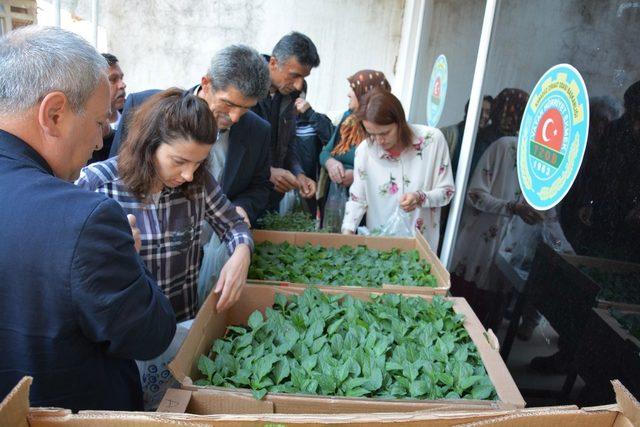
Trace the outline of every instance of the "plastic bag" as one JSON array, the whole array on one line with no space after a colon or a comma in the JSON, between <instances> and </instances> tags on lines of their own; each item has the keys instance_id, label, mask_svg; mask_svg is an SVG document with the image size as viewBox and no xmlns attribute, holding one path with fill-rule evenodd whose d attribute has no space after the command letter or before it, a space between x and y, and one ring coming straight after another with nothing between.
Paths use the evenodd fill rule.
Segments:
<instances>
[{"instance_id":1,"label":"plastic bag","mask_svg":"<svg viewBox=\"0 0 640 427\"><path fill-rule=\"evenodd\" d=\"M153 359L145 361L136 361L139 372L143 393L144 411L155 411L162 399L167 389L179 387L179 383L171 374L167 366L173 359L179 350L183 342L186 338L193 320L178 323L174 338L165 352L159 356Z\"/></svg>"},{"instance_id":2,"label":"plastic bag","mask_svg":"<svg viewBox=\"0 0 640 427\"><path fill-rule=\"evenodd\" d=\"M221 241L217 235L213 234L209 242L203 246L203 257L198 280L198 307L201 307L208 295L215 286L217 282L221 270L230 257L225 243Z\"/></svg>"},{"instance_id":3,"label":"plastic bag","mask_svg":"<svg viewBox=\"0 0 640 427\"><path fill-rule=\"evenodd\" d=\"M384 225L380 227L379 232L376 230L372 231L371 234L386 236L408 236L410 237L414 235L413 227L411 225L411 213L403 211L398 204L393 213Z\"/></svg>"},{"instance_id":4,"label":"plastic bag","mask_svg":"<svg viewBox=\"0 0 640 427\"><path fill-rule=\"evenodd\" d=\"M296 194L296 190L291 190L284 194L284 195L280 202L279 207L279 215L283 216L292 211L294 207Z\"/></svg>"},{"instance_id":5,"label":"plastic bag","mask_svg":"<svg viewBox=\"0 0 640 427\"><path fill-rule=\"evenodd\" d=\"M348 192L347 188L333 182L331 182L325 205L322 229L330 232L337 233L341 232L342 224L345 210L345 206L348 199Z\"/></svg>"}]
</instances>

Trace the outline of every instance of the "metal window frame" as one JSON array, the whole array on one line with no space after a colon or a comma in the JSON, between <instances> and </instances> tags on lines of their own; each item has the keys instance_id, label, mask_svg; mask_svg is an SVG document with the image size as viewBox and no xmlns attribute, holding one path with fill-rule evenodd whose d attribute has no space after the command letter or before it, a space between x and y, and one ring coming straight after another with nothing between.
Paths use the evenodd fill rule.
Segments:
<instances>
[{"instance_id":1,"label":"metal window frame","mask_svg":"<svg viewBox=\"0 0 640 427\"><path fill-rule=\"evenodd\" d=\"M486 0L485 9L471 91L469 105L461 146L457 172L455 177L456 191L451 206L440 253L440 258L447 269L451 269L451 264L466 193L467 182L469 177L473 150L475 145L475 140L483 96L482 92L488 55L493 32L493 27L498 0Z\"/></svg>"}]
</instances>

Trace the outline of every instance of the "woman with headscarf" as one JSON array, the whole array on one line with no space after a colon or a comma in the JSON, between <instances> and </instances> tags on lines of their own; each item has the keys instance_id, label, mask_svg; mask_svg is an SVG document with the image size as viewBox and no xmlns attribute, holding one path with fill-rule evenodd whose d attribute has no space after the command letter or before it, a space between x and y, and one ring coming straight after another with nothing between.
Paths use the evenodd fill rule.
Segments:
<instances>
[{"instance_id":1,"label":"woman with headscarf","mask_svg":"<svg viewBox=\"0 0 640 427\"><path fill-rule=\"evenodd\" d=\"M320 165L324 167L328 173L330 180L347 188L352 184L355 151L360 142L367 139L360 121L354 113L361 104L365 95L374 88L380 88L390 92L391 88L383 72L374 70L362 70L347 78L349 85L349 91L348 96L349 100L348 109L343 115L338 126L320 154Z\"/></svg>"},{"instance_id":2,"label":"woman with headscarf","mask_svg":"<svg viewBox=\"0 0 640 427\"><path fill-rule=\"evenodd\" d=\"M490 125L478 131L470 168L471 174L473 174L476 165L482 155L493 142L504 136L510 136L517 135L519 130L520 124L528 98L528 94L522 90L506 88L502 90L492 103L490 117Z\"/></svg>"},{"instance_id":3,"label":"woman with headscarf","mask_svg":"<svg viewBox=\"0 0 640 427\"><path fill-rule=\"evenodd\" d=\"M465 204L459 228L459 234L452 264L452 291L454 295L467 298L478 316L486 326L498 300L497 290L489 275L492 264L506 231L507 226L514 215L518 216L527 224L535 224L541 220L542 216L524 201L519 187L516 169L517 136L528 97L527 93L518 89L505 89L496 97L494 104L497 108L492 114L492 130L498 137L480 156L470 181Z\"/></svg>"}]
</instances>

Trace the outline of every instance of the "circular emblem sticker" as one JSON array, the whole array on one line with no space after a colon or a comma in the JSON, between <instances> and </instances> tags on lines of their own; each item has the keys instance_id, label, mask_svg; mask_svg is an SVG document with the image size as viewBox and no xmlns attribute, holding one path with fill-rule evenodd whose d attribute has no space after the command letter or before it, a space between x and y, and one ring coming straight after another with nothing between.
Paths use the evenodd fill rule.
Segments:
<instances>
[{"instance_id":1,"label":"circular emblem sticker","mask_svg":"<svg viewBox=\"0 0 640 427\"><path fill-rule=\"evenodd\" d=\"M428 92L427 109L427 124L432 127L437 126L443 112L446 95L448 79L448 67L446 57L441 54L436 60L431 74Z\"/></svg>"},{"instance_id":2,"label":"circular emblem sticker","mask_svg":"<svg viewBox=\"0 0 640 427\"><path fill-rule=\"evenodd\" d=\"M578 173L585 153L589 124L589 108L587 91L580 73L570 64L559 64L548 70L540 79L534 88L527 104L522 120L518 138L517 159L517 168L519 184L526 201L535 209L543 211L552 208L562 200L570 189Z\"/></svg>"}]
</instances>

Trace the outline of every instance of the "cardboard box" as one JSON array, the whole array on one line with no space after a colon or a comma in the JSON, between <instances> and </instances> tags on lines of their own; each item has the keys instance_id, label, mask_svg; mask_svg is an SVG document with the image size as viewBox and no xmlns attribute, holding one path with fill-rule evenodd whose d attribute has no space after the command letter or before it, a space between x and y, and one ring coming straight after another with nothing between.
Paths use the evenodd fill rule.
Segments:
<instances>
[{"instance_id":1,"label":"cardboard box","mask_svg":"<svg viewBox=\"0 0 640 427\"><path fill-rule=\"evenodd\" d=\"M168 413L122 412L102 411L82 411L73 415L70 410L53 408L29 408L28 394L31 377L25 377L0 404L0 426L35 427L151 427L172 425L233 427L256 426L286 426L307 427L323 425L340 426L396 426L411 427L426 426L433 427L490 425L494 426L517 427L523 426L532 427L559 425L566 427L580 426L627 427L640 424L640 405L618 381L613 381L617 404L579 410L575 406L513 410L475 411L460 411L438 410L408 413L364 414L336 414L319 416L310 414L292 415L275 414L203 415Z\"/></svg>"},{"instance_id":2,"label":"cardboard box","mask_svg":"<svg viewBox=\"0 0 640 427\"><path fill-rule=\"evenodd\" d=\"M488 374L496 390L498 397L497 401L451 400L388 400L368 398L360 398L313 396L298 394L268 393L261 402L246 400L252 404L251 411L283 413L310 413L397 412L404 412L428 409L445 405L471 405L478 407L508 409L523 408L525 403L516 385L499 354L497 340L493 333L484 329L466 301L462 298L450 298L454 303L454 310L465 316L465 327L478 350ZM288 295L300 295L305 288L298 288L247 284L237 304L223 313L216 312L217 294L210 294L195 319L187 337L175 358L168 366L173 375L181 384L182 388L193 390L214 390L218 392L218 398L235 400L239 397L253 398L249 389L194 386L194 381L201 377L197 367L198 358L203 354L208 354L215 339L223 337L228 325L245 325L251 313L258 309L264 313L265 308L272 306L276 293ZM321 291L330 294L347 293L359 299L367 300L372 293L380 293L360 288L353 290L326 288ZM417 296L429 300L434 296L403 294L409 296ZM238 407L242 410L242 403L238 403Z\"/></svg>"},{"instance_id":3,"label":"cardboard box","mask_svg":"<svg viewBox=\"0 0 640 427\"><path fill-rule=\"evenodd\" d=\"M640 341L621 326L618 322L607 310L599 309L592 309L591 315L587 324L584 336L575 358L576 369L587 385L587 403L611 402L613 395L607 384L612 377L622 380L631 393L640 394Z\"/></svg>"},{"instance_id":4,"label":"cardboard box","mask_svg":"<svg viewBox=\"0 0 640 427\"><path fill-rule=\"evenodd\" d=\"M385 250L397 249L401 251L418 250L421 259L426 260L431 267L431 274L435 276L437 283L437 287L405 286L398 286L398 284L382 284L382 288L365 288L385 293L406 292L431 295L446 295L451 285L449 273L421 234L417 232L414 238L379 237L322 233L306 233L254 230L253 235L255 243L270 241L277 244L287 242L293 245L302 246L308 243L328 248L339 248L343 246L357 247L362 245L372 249ZM266 284L285 284L296 287L305 287L309 285L289 282L256 280L250 279L247 283ZM350 286L340 286L328 285L327 288L340 288L349 289L362 287Z\"/></svg>"}]
</instances>

